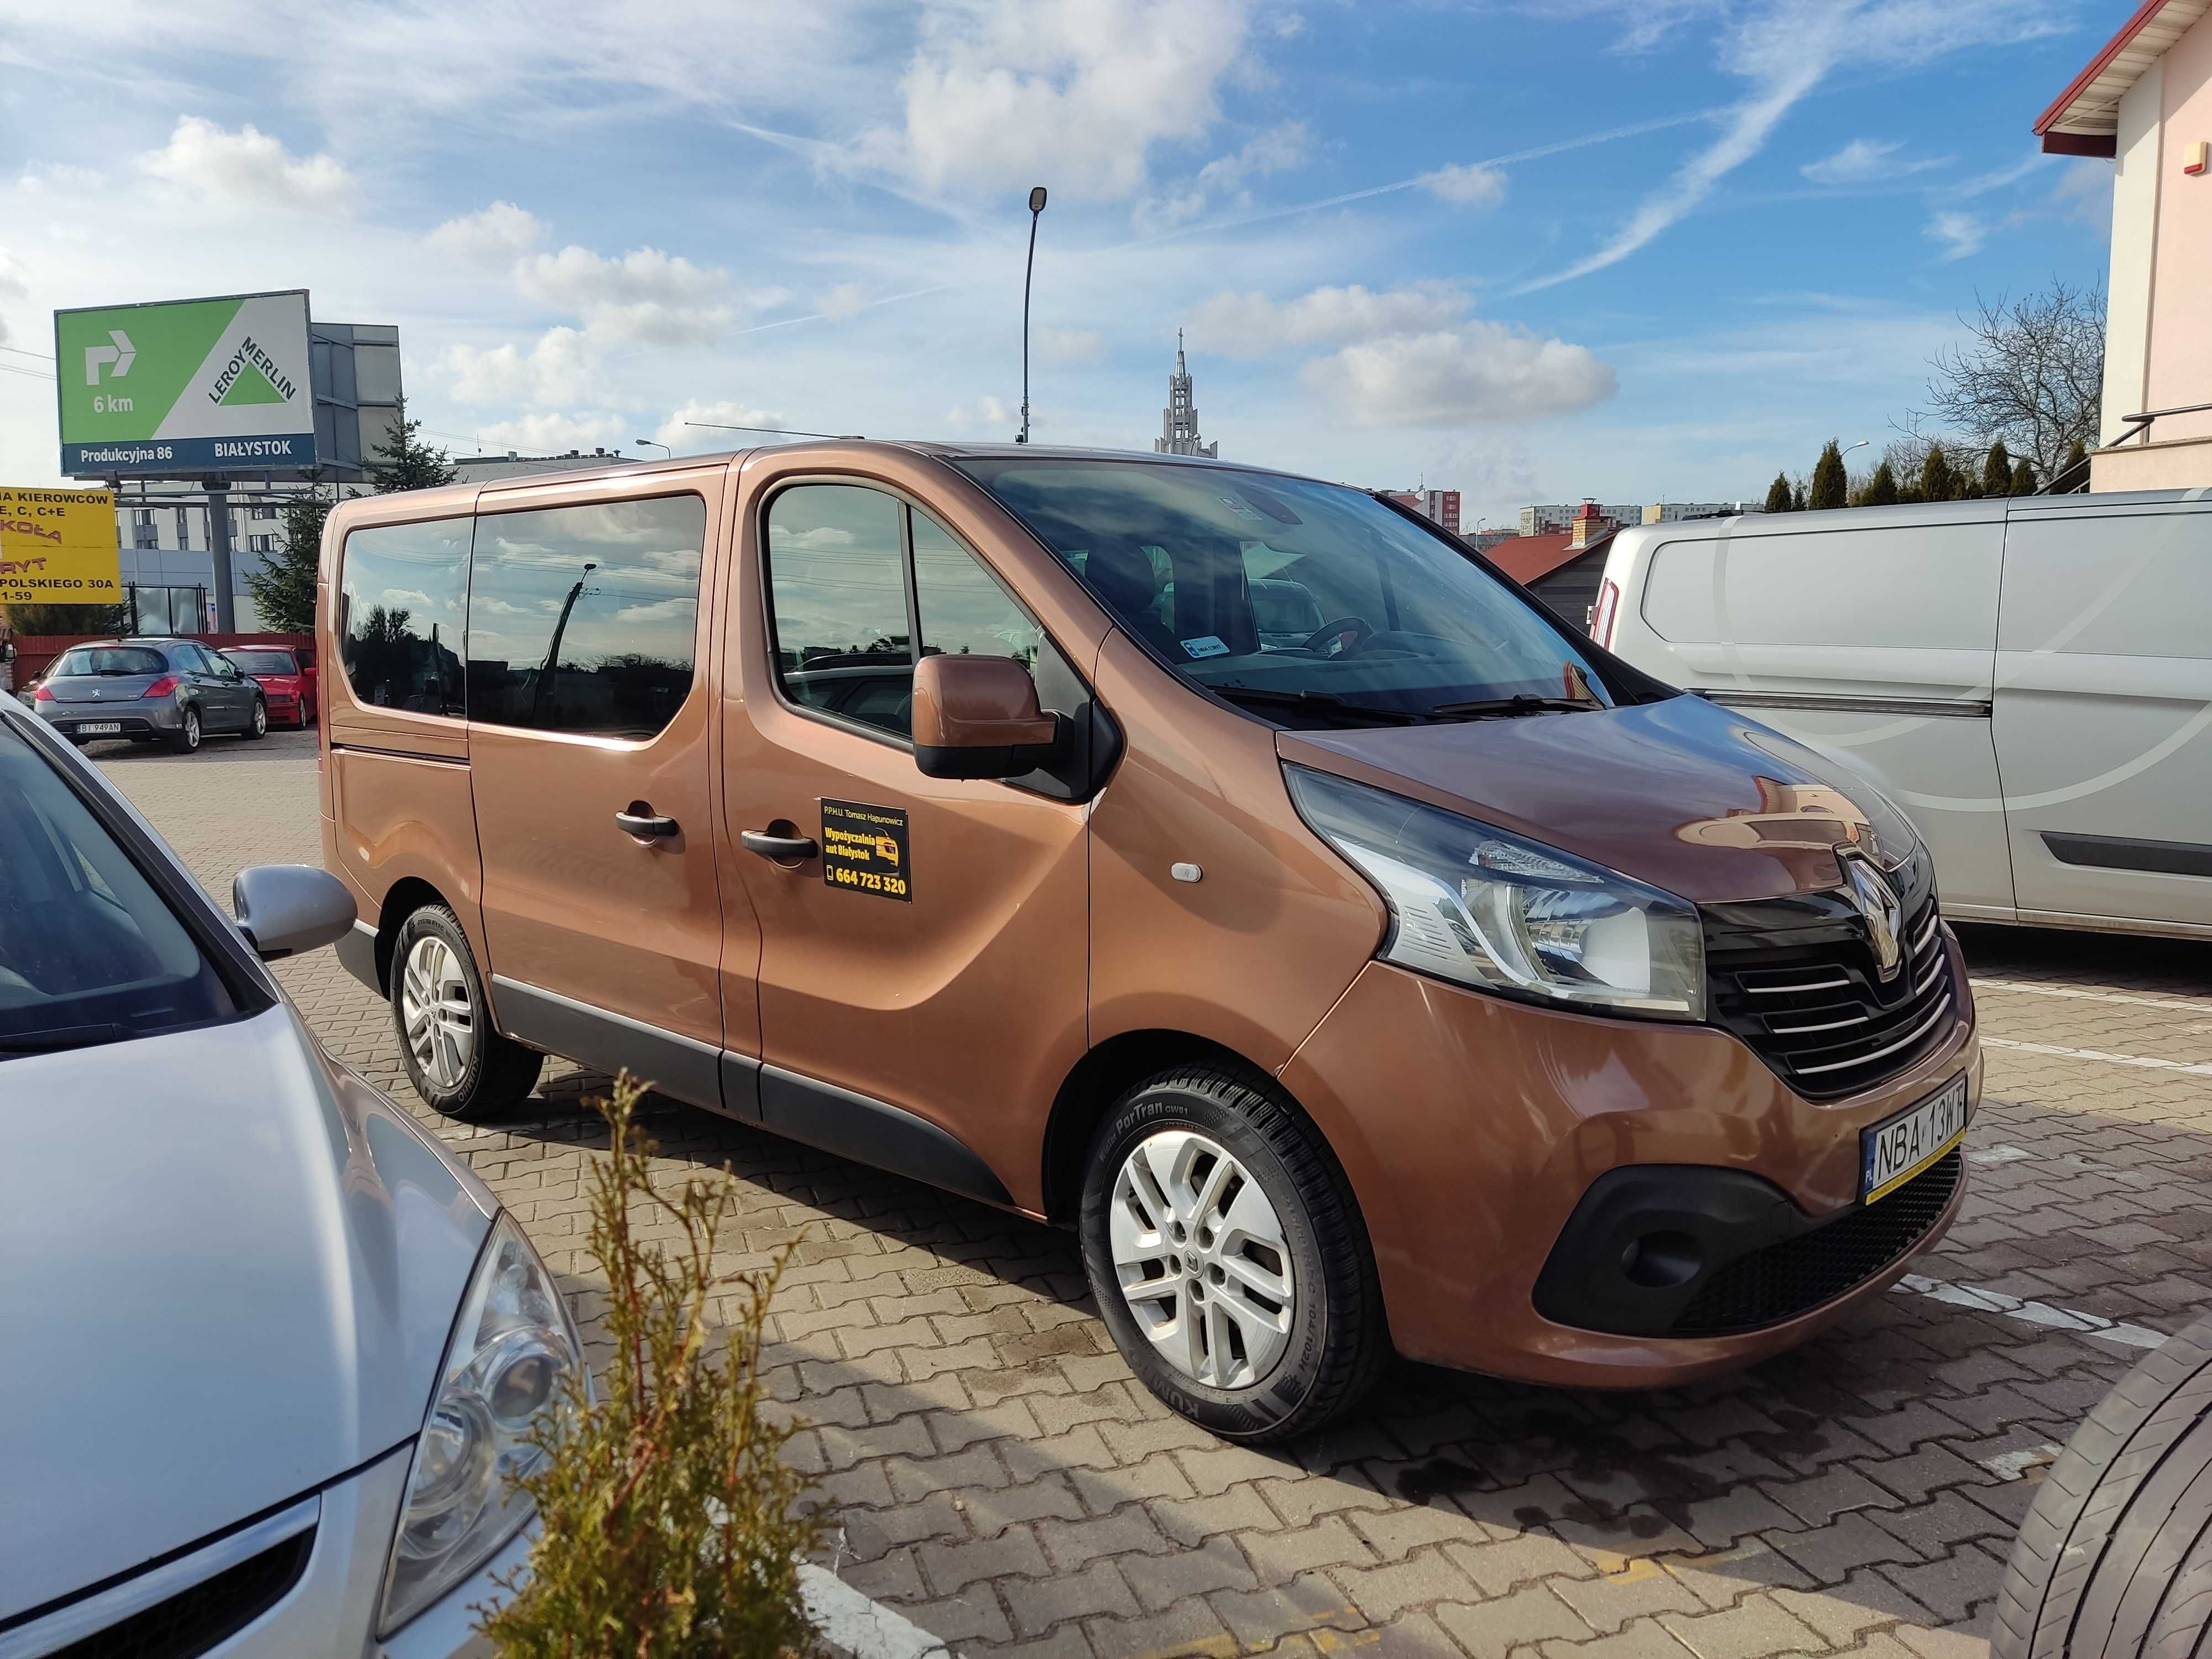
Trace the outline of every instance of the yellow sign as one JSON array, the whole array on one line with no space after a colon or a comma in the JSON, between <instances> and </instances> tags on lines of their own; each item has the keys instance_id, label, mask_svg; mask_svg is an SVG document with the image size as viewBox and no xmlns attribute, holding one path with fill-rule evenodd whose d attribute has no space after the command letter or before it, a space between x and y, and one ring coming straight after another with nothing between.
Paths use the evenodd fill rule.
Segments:
<instances>
[{"instance_id":1,"label":"yellow sign","mask_svg":"<svg viewBox=\"0 0 2212 1659\"><path fill-rule=\"evenodd\" d=\"M117 603L122 599L116 502L112 491L0 488L0 602L70 605Z\"/></svg>"}]
</instances>

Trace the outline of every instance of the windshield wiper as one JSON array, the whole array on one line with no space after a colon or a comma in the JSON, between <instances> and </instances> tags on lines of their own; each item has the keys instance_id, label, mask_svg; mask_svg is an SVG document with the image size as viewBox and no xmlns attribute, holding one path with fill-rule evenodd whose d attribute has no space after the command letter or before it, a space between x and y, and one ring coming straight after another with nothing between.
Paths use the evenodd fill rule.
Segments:
<instances>
[{"instance_id":1,"label":"windshield wiper","mask_svg":"<svg viewBox=\"0 0 2212 1659\"><path fill-rule=\"evenodd\" d=\"M1510 696L1455 702L1434 706L1427 712L1431 717L1443 719L1472 719L1489 717L1513 717L1553 712L1583 711L1603 708L1608 705L1594 700L1572 699L1518 694Z\"/></svg>"},{"instance_id":2,"label":"windshield wiper","mask_svg":"<svg viewBox=\"0 0 2212 1659\"><path fill-rule=\"evenodd\" d=\"M104 1044L122 1039L125 1034L122 1027L112 1023L97 1023L29 1032L10 1033L0 1032L0 1057L69 1049Z\"/></svg>"},{"instance_id":3,"label":"windshield wiper","mask_svg":"<svg viewBox=\"0 0 2212 1659\"><path fill-rule=\"evenodd\" d=\"M1323 715L1348 714L1389 723L1405 725L1419 723L1425 717L1413 712L1355 702L1326 692L1307 690L1293 692L1264 688L1250 688L1234 685L1211 685L1206 688L1227 701L1264 707L1300 709Z\"/></svg>"}]
</instances>

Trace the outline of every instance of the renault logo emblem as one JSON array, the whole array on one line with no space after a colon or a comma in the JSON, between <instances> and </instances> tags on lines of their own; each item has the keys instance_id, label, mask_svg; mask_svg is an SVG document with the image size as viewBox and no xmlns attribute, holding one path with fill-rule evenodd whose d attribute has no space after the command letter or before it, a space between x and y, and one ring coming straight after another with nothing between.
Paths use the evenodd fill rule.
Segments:
<instances>
[{"instance_id":1,"label":"renault logo emblem","mask_svg":"<svg viewBox=\"0 0 2212 1659\"><path fill-rule=\"evenodd\" d=\"M1901 929L1902 912L1900 901L1888 882L1870 861L1856 853L1839 852L1838 855L1850 898L1865 920L1871 950L1881 980L1895 978L1902 962Z\"/></svg>"}]
</instances>

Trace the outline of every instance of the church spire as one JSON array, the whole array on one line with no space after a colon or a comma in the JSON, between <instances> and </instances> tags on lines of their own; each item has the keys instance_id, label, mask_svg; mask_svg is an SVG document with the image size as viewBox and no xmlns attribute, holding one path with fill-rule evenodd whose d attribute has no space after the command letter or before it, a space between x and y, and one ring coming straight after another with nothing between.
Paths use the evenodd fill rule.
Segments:
<instances>
[{"instance_id":1,"label":"church spire","mask_svg":"<svg viewBox=\"0 0 2212 1659\"><path fill-rule=\"evenodd\" d=\"M1182 331L1179 326L1175 369L1170 380L1169 403L1164 410L1163 435L1154 442L1156 453L1218 457L1218 444L1204 444L1200 440L1191 380L1186 364Z\"/></svg>"}]
</instances>

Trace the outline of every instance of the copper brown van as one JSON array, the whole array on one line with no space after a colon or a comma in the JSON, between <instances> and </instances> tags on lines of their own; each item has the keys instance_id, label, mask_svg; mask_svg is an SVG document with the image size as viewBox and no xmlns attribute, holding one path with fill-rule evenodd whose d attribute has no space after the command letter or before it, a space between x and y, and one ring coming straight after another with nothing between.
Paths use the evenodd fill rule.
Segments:
<instances>
[{"instance_id":1,"label":"copper brown van","mask_svg":"<svg viewBox=\"0 0 2212 1659\"><path fill-rule=\"evenodd\" d=\"M1547 1383L1644 1387L1744 1364L1802 1340L1896 1279L1956 1215L1981 1071L1970 996L1925 847L1881 795L1744 715L1659 684L1561 623L1467 545L1384 498L1255 467L1094 452L848 441L349 501L330 517L319 603L325 854L360 904L348 966L389 1000L410 1079L434 1108L476 1121L526 1097L546 1053L651 1077L671 1097L1077 1231L1103 1319L1137 1375L1174 1407L1228 1437L1262 1439L1309 1430L1351 1406L1390 1353Z\"/></svg>"}]
</instances>

